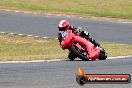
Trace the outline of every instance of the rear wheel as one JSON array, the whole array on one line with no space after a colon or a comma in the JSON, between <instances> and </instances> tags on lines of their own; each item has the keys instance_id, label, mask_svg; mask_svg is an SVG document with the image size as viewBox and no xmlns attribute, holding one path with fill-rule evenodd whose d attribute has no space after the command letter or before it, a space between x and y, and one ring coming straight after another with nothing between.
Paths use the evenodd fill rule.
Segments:
<instances>
[{"instance_id":1,"label":"rear wheel","mask_svg":"<svg viewBox=\"0 0 132 88\"><path fill-rule=\"evenodd\" d=\"M107 54L103 48L102 49L100 52L100 54L98 58L100 60L105 60L107 58Z\"/></svg>"},{"instance_id":2,"label":"rear wheel","mask_svg":"<svg viewBox=\"0 0 132 88\"><path fill-rule=\"evenodd\" d=\"M73 53L78 57L84 61L88 61L89 60L87 52L83 50L81 50L76 46L71 46L71 49L72 53Z\"/></svg>"}]
</instances>

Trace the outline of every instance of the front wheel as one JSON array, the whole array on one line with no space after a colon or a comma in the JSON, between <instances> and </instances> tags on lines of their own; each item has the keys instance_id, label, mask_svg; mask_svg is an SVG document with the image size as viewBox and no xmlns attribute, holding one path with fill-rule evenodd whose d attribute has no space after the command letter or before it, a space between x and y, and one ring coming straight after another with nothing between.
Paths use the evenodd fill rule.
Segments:
<instances>
[{"instance_id":1,"label":"front wheel","mask_svg":"<svg viewBox=\"0 0 132 88\"><path fill-rule=\"evenodd\" d=\"M77 56L73 54L75 53L70 52L68 56L68 57L72 62L76 57Z\"/></svg>"},{"instance_id":2,"label":"front wheel","mask_svg":"<svg viewBox=\"0 0 132 88\"><path fill-rule=\"evenodd\" d=\"M71 49L72 53L73 53L78 57L84 61L88 61L89 60L87 52L79 49L78 47L74 45L75 46L71 46Z\"/></svg>"}]
</instances>

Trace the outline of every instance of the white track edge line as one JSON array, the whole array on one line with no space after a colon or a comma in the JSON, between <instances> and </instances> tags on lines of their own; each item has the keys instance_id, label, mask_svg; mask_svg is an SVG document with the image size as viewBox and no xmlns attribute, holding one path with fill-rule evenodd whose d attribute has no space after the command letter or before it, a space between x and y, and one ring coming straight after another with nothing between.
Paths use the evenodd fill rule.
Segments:
<instances>
[{"instance_id":1,"label":"white track edge line","mask_svg":"<svg viewBox=\"0 0 132 88\"><path fill-rule=\"evenodd\" d=\"M0 62L0 64L3 63L33 63L36 62L34 63L39 62L51 62L62 61L66 61L62 59L54 59L52 60L38 60L26 61L10 61ZM121 59L126 58L132 57L132 55L128 55L130 56L119 56L113 57L109 57L105 60L110 59L120 59L123 58Z\"/></svg>"},{"instance_id":2,"label":"white track edge line","mask_svg":"<svg viewBox=\"0 0 132 88\"><path fill-rule=\"evenodd\" d=\"M128 58L132 57L132 55L127 55L129 56L121 56L111 57L106 58L108 59L115 59L124 58Z\"/></svg>"}]
</instances>

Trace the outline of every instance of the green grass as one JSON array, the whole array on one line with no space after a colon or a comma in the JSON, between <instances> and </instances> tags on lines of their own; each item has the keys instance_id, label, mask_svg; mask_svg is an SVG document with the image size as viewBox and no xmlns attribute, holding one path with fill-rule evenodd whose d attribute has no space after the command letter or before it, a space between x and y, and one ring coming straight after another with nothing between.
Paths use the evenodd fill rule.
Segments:
<instances>
[{"instance_id":1,"label":"green grass","mask_svg":"<svg viewBox=\"0 0 132 88\"><path fill-rule=\"evenodd\" d=\"M25 10L39 11L44 12L59 13L70 14L74 14L84 16L93 16L108 17L119 18L123 18L132 19L132 0L0 0L0 7L2 8L6 7L18 9Z\"/></svg>"},{"instance_id":2,"label":"green grass","mask_svg":"<svg viewBox=\"0 0 132 88\"><path fill-rule=\"evenodd\" d=\"M0 61L24 61L35 60L39 60L56 59L67 59L67 56L68 52L66 49L65 51L60 48L58 40L54 39L37 39L30 37L23 37L19 36L11 35L0 34ZM102 42L101 44L106 50L108 54L108 56L117 56L128 55L132 55L132 45L120 45L117 43Z\"/></svg>"},{"instance_id":3,"label":"green grass","mask_svg":"<svg viewBox=\"0 0 132 88\"><path fill-rule=\"evenodd\" d=\"M35 39L31 37L23 37L11 35L5 35L1 34L0 37L0 61L11 61L16 60L14 61L19 60L17 61L26 60L24 61L31 60L38 60L55 59L65 59L66 55L66 52L62 50L59 46L59 44L57 40L55 39Z\"/></svg>"}]
</instances>

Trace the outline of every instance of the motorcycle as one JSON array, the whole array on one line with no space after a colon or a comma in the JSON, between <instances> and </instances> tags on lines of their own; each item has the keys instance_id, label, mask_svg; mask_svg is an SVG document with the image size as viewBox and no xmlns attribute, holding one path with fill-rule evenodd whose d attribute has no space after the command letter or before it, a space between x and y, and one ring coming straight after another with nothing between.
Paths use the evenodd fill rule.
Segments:
<instances>
[{"instance_id":1,"label":"motorcycle","mask_svg":"<svg viewBox=\"0 0 132 88\"><path fill-rule=\"evenodd\" d=\"M62 41L60 44L63 50L64 49L68 49L69 51L68 59L69 58L71 60L73 60L78 57L79 58L83 60L84 61L92 60L92 61L97 59L101 60L105 60L107 58L107 54L103 48L101 47L97 47L93 45L95 44L93 44L88 40L82 37L77 34L72 33L72 31L70 30L68 30L64 32L63 31L62 36L63 40Z\"/></svg>"}]
</instances>

